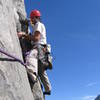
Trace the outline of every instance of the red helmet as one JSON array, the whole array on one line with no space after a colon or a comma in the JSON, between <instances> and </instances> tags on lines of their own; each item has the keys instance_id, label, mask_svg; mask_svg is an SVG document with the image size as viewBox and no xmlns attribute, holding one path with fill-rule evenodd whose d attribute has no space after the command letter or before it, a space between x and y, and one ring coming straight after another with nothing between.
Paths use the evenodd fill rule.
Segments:
<instances>
[{"instance_id":1,"label":"red helmet","mask_svg":"<svg viewBox=\"0 0 100 100\"><path fill-rule=\"evenodd\" d=\"M36 17L40 17L41 15L40 11L38 10L32 10L30 14L30 18Z\"/></svg>"}]
</instances>

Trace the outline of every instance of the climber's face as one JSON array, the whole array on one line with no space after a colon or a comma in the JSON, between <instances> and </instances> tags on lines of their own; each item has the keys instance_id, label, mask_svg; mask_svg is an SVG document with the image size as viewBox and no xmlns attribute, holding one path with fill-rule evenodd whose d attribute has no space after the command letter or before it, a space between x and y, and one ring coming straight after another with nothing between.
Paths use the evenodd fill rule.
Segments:
<instances>
[{"instance_id":1,"label":"climber's face","mask_svg":"<svg viewBox=\"0 0 100 100\"><path fill-rule=\"evenodd\" d=\"M40 21L40 17L35 17L31 18L31 24L33 25L34 23L34 25L38 22L36 21Z\"/></svg>"},{"instance_id":2,"label":"climber's face","mask_svg":"<svg viewBox=\"0 0 100 100\"><path fill-rule=\"evenodd\" d=\"M35 18L31 18L31 23L34 24L35 22Z\"/></svg>"}]
</instances>

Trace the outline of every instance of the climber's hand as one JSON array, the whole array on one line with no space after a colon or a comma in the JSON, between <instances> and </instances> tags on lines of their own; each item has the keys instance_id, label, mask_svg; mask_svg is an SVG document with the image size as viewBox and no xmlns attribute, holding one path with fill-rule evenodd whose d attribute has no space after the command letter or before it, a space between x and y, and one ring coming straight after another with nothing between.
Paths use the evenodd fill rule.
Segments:
<instances>
[{"instance_id":1,"label":"climber's hand","mask_svg":"<svg viewBox=\"0 0 100 100\"><path fill-rule=\"evenodd\" d=\"M28 34L24 34L23 37L28 40L31 40L31 36Z\"/></svg>"},{"instance_id":2,"label":"climber's hand","mask_svg":"<svg viewBox=\"0 0 100 100\"><path fill-rule=\"evenodd\" d=\"M45 46L43 49L43 52L47 52L45 51L47 50Z\"/></svg>"},{"instance_id":3,"label":"climber's hand","mask_svg":"<svg viewBox=\"0 0 100 100\"><path fill-rule=\"evenodd\" d=\"M18 32L17 34L19 38L25 35L25 32Z\"/></svg>"}]
</instances>

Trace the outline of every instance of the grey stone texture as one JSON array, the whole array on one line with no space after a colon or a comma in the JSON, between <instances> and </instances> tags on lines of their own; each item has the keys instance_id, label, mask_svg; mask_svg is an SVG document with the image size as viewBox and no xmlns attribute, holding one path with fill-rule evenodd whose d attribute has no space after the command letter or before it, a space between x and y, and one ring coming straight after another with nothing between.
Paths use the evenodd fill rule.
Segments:
<instances>
[{"instance_id":1,"label":"grey stone texture","mask_svg":"<svg viewBox=\"0 0 100 100\"><path fill-rule=\"evenodd\" d=\"M27 77L27 73L25 67L18 62L11 61L7 61L7 59L11 59L0 52L0 100L43 100L43 96L41 88L39 82L36 83L36 87L34 84L34 90L36 90L36 92L34 92L34 96L32 93L29 82ZM22 55L22 53L19 41L17 34L17 23L21 23L18 21L22 19L24 20L26 17L25 7L24 4L24 0L0 0L0 49L1 49L13 55L22 60L23 60ZM41 91L41 92L38 93L38 91ZM21 15L22 17L19 16ZM1 60L4 59L6 60Z\"/></svg>"}]
</instances>

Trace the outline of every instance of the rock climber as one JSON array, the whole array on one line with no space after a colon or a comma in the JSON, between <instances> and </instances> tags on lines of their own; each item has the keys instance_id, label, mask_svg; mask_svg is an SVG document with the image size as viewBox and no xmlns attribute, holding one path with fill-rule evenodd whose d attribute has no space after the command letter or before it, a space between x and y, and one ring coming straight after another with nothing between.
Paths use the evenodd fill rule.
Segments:
<instances>
[{"instance_id":1,"label":"rock climber","mask_svg":"<svg viewBox=\"0 0 100 100\"><path fill-rule=\"evenodd\" d=\"M32 10L30 14L30 22L33 28L33 31L31 35L22 33L20 34L22 35L29 40L31 40L33 48L28 52L27 51L26 61L28 73L31 77L34 82L36 81L37 77L38 74L40 78L45 90L44 95L50 95L51 93L51 85L47 75L46 70L47 68L43 66L48 66L48 63L46 63L44 57L45 59L44 55L45 57L45 52L47 52L47 44L46 33L46 29L44 25L41 21L40 16L41 18L41 14L39 10Z\"/></svg>"}]
</instances>

